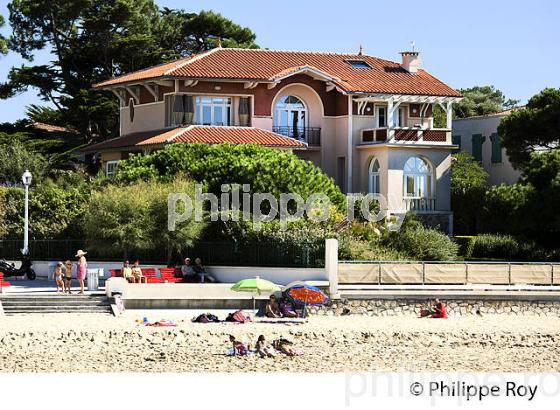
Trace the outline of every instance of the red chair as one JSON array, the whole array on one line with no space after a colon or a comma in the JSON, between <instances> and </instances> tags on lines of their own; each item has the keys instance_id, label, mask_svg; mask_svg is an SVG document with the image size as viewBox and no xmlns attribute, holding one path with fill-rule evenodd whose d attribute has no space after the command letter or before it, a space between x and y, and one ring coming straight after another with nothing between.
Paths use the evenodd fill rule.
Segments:
<instances>
[{"instance_id":1,"label":"red chair","mask_svg":"<svg viewBox=\"0 0 560 410\"><path fill-rule=\"evenodd\" d=\"M122 277L122 270L120 269L109 269L110 273L111 273L111 277Z\"/></svg>"},{"instance_id":2,"label":"red chair","mask_svg":"<svg viewBox=\"0 0 560 410\"><path fill-rule=\"evenodd\" d=\"M0 287L9 287L11 284L3 279L3 272L0 272Z\"/></svg>"},{"instance_id":3,"label":"red chair","mask_svg":"<svg viewBox=\"0 0 560 410\"><path fill-rule=\"evenodd\" d=\"M149 283L163 283L163 279L162 278L157 276L156 269L154 268L143 268L141 269L143 277L146 277L146 282Z\"/></svg>"},{"instance_id":4,"label":"red chair","mask_svg":"<svg viewBox=\"0 0 560 410\"><path fill-rule=\"evenodd\" d=\"M183 278L182 277L178 277L176 268L161 268L159 269L161 278L164 282L174 283L178 283L182 282ZM178 268L179 273L182 272Z\"/></svg>"}]
</instances>

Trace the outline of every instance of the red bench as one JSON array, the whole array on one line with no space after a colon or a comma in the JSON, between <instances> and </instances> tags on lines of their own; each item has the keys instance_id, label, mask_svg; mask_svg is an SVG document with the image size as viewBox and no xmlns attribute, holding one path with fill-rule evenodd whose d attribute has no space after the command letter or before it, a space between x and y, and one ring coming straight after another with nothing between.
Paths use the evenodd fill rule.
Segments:
<instances>
[{"instance_id":1,"label":"red bench","mask_svg":"<svg viewBox=\"0 0 560 410\"><path fill-rule=\"evenodd\" d=\"M176 283L180 283L183 281L182 274L181 270L178 268L161 268L159 269L161 278L163 282Z\"/></svg>"},{"instance_id":2,"label":"red bench","mask_svg":"<svg viewBox=\"0 0 560 410\"><path fill-rule=\"evenodd\" d=\"M143 268L141 269L143 277L146 277L147 283L163 283L163 279L157 275L156 270L155 268Z\"/></svg>"},{"instance_id":3,"label":"red bench","mask_svg":"<svg viewBox=\"0 0 560 410\"><path fill-rule=\"evenodd\" d=\"M9 287L11 285L10 282L5 281L3 278L4 273L2 272L0 272L0 287Z\"/></svg>"}]
</instances>

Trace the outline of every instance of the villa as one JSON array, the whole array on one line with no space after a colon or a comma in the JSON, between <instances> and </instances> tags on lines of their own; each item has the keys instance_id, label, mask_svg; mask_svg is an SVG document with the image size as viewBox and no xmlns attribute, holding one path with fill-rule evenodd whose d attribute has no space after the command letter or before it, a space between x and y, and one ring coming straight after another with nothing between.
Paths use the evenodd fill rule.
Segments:
<instances>
[{"instance_id":1,"label":"villa","mask_svg":"<svg viewBox=\"0 0 560 410\"><path fill-rule=\"evenodd\" d=\"M95 85L96 89L111 90L120 101L120 137L87 147L86 152L99 154L107 175L113 174L119 161L136 152L147 153L173 142L240 143L255 143L280 149L290 149L302 158L313 162L336 181L344 192L365 192L383 194L389 201L389 213L401 213L411 210L429 217L434 217L450 230L452 225L450 202L450 176L451 154L455 146L452 142L452 104L462 98L458 92L420 68L420 55L418 51L401 52L402 62L394 62L367 55L360 51L355 54L239 49L217 47L207 52L117 77ZM437 129L434 125L434 108L440 106L446 115L446 127Z\"/></svg>"}]
</instances>

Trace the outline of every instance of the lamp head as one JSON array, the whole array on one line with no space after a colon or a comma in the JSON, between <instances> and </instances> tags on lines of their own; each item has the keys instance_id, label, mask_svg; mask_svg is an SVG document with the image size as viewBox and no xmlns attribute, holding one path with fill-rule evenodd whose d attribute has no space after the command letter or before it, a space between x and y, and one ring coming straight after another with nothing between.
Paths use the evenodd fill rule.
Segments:
<instances>
[{"instance_id":1,"label":"lamp head","mask_svg":"<svg viewBox=\"0 0 560 410\"><path fill-rule=\"evenodd\" d=\"M27 170L23 173L22 177L22 181L24 185L28 186L31 184L32 178L32 174Z\"/></svg>"}]
</instances>

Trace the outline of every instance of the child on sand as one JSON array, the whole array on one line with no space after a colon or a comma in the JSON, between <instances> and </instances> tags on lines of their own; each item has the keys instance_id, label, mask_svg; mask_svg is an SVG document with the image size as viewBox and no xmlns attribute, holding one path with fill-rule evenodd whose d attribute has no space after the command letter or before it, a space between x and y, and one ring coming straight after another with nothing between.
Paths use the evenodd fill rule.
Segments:
<instances>
[{"instance_id":1,"label":"child on sand","mask_svg":"<svg viewBox=\"0 0 560 410\"><path fill-rule=\"evenodd\" d=\"M262 358L275 356L275 354L274 350L266 341L264 335L260 335L256 343L256 349L259 354Z\"/></svg>"},{"instance_id":2,"label":"child on sand","mask_svg":"<svg viewBox=\"0 0 560 410\"><path fill-rule=\"evenodd\" d=\"M234 357L236 355L245 356L248 354L249 350L247 346L241 342L236 340L236 338L232 335L230 335L229 339L232 344L233 349L233 353Z\"/></svg>"},{"instance_id":3,"label":"child on sand","mask_svg":"<svg viewBox=\"0 0 560 410\"><path fill-rule=\"evenodd\" d=\"M62 270L63 264L62 262L58 262L55 267L54 270L53 274L53 278L56 282L57 292L58 294L60 292L65 293L65 287L63 279L63 274Z\"/></svg>"},{"instance_id":4,"label":"child on sand","mask_svg":"<svg viewBox=\"0 0 560 410\"><path fill-rule=\"evenodd\" d=\"M283 338L279 338L281 339L274 340L273 343L273 347L278 351L288 356L292 356L301 355L301 352L300 352L293 347L293 342Z\"/></svg>"}]
</instances>

